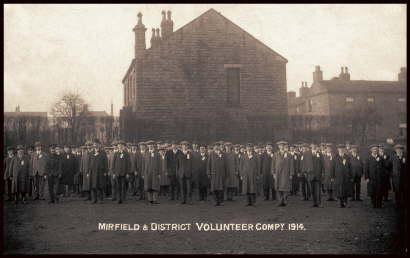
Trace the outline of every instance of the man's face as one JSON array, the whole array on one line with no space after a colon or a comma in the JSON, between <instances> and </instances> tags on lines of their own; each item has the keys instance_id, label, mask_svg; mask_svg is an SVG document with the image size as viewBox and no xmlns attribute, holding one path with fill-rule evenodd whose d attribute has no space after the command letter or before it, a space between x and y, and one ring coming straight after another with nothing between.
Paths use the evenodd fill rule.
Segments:
<instances>
[{"instance_id":1,"label":"man's face","mask_svg":"<svg viewBox=\"0 0 410 258\"><path fill-rule=\"evenodd\" d=\"M56 149L54 148L50 148L50 153L54 154L55 152L56 154Z\"/></svg>"},{"instance_id":2,"label":"man's face","mask_svg":"<svg viewBox=\"0 0 410 258\"><path fill-rule=\"evenodd\" d=\"M24 154L24 150L22 149L21 149L17 151L17 153L20 157L21 156Z\"/></svg>"},{"instance_id":3,"label":"man's face","mask_svg":"<svg viewBox=\"0 0 410 258\"><path fill-rule=\"evenodd\" d=\"M203 153L205 153L206 150L205 147L201 146L200 148L200 152Z\"/></svg>"},{"instance_id":4,"label":"man's face","mask_svg":"<svg viewBox=\"0 0 410 258\"><path fill-rule=\"evenodd\" d=\"M284 151L288 151L289 147L288 149L288 145L284 145L283 149L284 147Z\"/></svg>"},{"instance_id":5,"label":"man's face","mask_svg":"<svg viewBox=\"0 0 410 258\"><path fill-rule=\"evenodd\" d=\"M61 152L61 151L60 147L56 147L55 149L57 154L60 154Z\"/></svg>"},{"instance_id":6,"label":"man's face","mask_svg":"<svg viewBox=\"0 0 410 258\"><path fill-rule=\"evenodd\" d=\"M141 151L144 152L146 151L146 146L144 145L141 146Z\"/></svg>"},{"instance_id":7,"label":"man's face","mask_svg":"<svg viewBox=\"0 0 410 258\"><path fill-rule=\"evenodd\" d=\"M296 149L292 146L289 147L290 151L290 152L294 152L295 150Z\"/></svg>"},{"instance_id":8,"label":"man's face","mask_svg":"<svg viewBox=\"0 0 410 258\"><path fill-rule=\"evenodd\" d=\"M384 148L379 148L379 153L384 153Z\"/></svg>"},{"instance_id":9,"label":"man's face","mask_svg":"<svg viewBox=\"0 0 410 258\"><path fill-rule=\"evenodd\" d=\"M39 153L41 152L41 146L37 146L36 148L36 152Z\"/></svg>"},{"instance_id":10,"label":"man's face","mask_svg":"<svg viewBox=\"0 0 410 258\"><path fill-rule=\"evenodd\" d=\"M98 143L94 143L93 148L95 152L98 152L99 151L100 145Z\"/></svg>"},{"instance_id":11,"label":"man's face","mask_svg":"<svg viewBox=\"0 0 410 258\"><path fill-rule=\"evenodd\" d=\"M177 145L176 144L173 144L171 145L172 149L175 149L173 150L177 149Z\"/></svg>"},{"instance_id":12,"label":"man's face","mask_svg":"<svg viewBox=\"0 0 410 258\"><path fill-rule=\"evenodd\" d=\"M225 146L225 150L226 152L230 152L231 151L231 147L229 146Z\"/></svg>"},{"instance_id":13,"label":"man's face","mask_svg":"<svg viewBox=\"0 0 410 258\"><path fill-rule=\"evenodd\" d=\"M183 144L182 147L182 149L184 152L187 151L188 147L186 144Z\"/></svg>"},{"instance_id":14,"label":"man's face","mask_svg":"<svg viewBox=\"0 0 410 258\"><path fill-rule=\"evenodd\" d=\"M271 145L267 145L266 148L267 152L272 152L272 146Z\"/></svg>"},{"instance_id":15,"label":"man's face","mask_svg":"<svg viewBox=\"0 0 410 258\"><path fill-rule=\"evenodd\" d=\"M351 151L353 154L357 154L357 149L353 148L352 150L351 148Z\"/></svg>"},{"instance_id":16,"label":"man's face","mask_svg":"<svg viewBox=\"0 0 410 258\"><path fill-rule=\"evenodd\" d=\"M154 151L154 145L148 145L149 152L150 150L151 152Z\"/></svg>"},{"instance_id":17,"label":"man's face","mask_svg":"<svg viewBox=\"0 0 410 258\"><path fill-rule=\"evenodd\" d=\"M327 153L331 153L332 150L330 146L328 147L326 147L326 151Z\"/></svg>"},{"instance_id":18,"label":"man's face","mask_svg":"<svg viewBox=\"0 0 410 258\"><path fill-rule=\"evenodd\" d=\"M64 148L64 152L69 153L70 152L70 148L66 147Z\"/></svg>"},{"instance_id":19,"label":"man's face","mask_svg":"<svg viewBox=\"0 0 410 258\"><path fill-rule=\"evenodd\" d=\"M87 149L90 153L91 152L93 151L93 147L91 145L87 147Z\"/></svg>"},{"instance_id":20,"label":"man's face","mask_svg":"<svg viewBox=\"0 0 410 258\"><path fill-rule=\"evenodd\" d=\"M280 151L283 151L284 149L284 145L280 144L279 143L278 147Z\"/></svg>"},{"instance_id":21,"label":"man's face","mask_svg":"<svg viewBox=\"0 0 410 258\"><path fill-rule=\"evenodd\" d=\"M346 150L344 149L346 148L338 148L339 155L344 155Z\"/></svg>"},{"instance_id":22,"label":"man's face","mask_svg":"<svg viewBox=\"0 0 410 258\"><path fill-rule=\"evenodd\" d=\"M10 156L13 154L13 150L8 150L7 152L9 157Z\"/></svg>"},{"instance_id":23,"label":"man's face","mask_svg":"<svg viewBox=\"0 0 410 258\"><path fill-rule=\"evenodd\" d=\"M122 144L118 144L118 150L120 151L124 151L125 146Z\"/></svg>"},{"instance_id":24,"label":"man's face","mask_svg":"<svg viewBox=\"0 0 410 258\"><path fill-rule=\"evenodd\" d=\"M246 151L250 153L251 151L252 153L252 147L251 146L247 146L246 149Z\"/></svg>"},{"instance_id":25,"label":"man's face","mask_svg":"<svg viewBox=\"0 0 410 258\"><path fill-rule=\"evenodd\" d=\"M192 145L194 150L197 150L198 149L198 145L196 144L194 144Z\"/></svg>"},{"instance_id":26,"label":"man's face","mask_svg":"<svg viewBox=\"0 0 410 258\"><path fill-rule=\"evenodd\" d=\"M28 150L28 154L30 154L30 155L34 152L33 149L29 148Z\"/></svg>"},{"instance_id":27,"label":"man's face","mask_svg":"<svg viewBox=\"0 0 410 258\"><path fill-rule=\"evenodd\" d=\"M317 145L313 144L311 146L312 151L316 151L317 149Z\"/></svg>"},{"instance_id":28,"label":"man's face","mask_svg":"<svg viewBox=\"0 0 410 258\"><path fill-rule=\"evenodd\" d=\"M371 150L371 153L374 155L378 154L379 151L377 147L373 147Z\"/></svg>"},{"instance_id":29,"label":"man's face","mask_svg":"<svg viewBox=\"0 0 410 258\"><path fill-rule=\"evenodd\" d=\"M137 149L134 145L131 149L134 154L137 150Z\"/></svg>"},{"instance_id":30,"label":"man's face","mask_svg":"<svg viewBox=\"0 0 410 258\"><path fill-rule=\"evenodd\" d=\"M404 149L398 148L395 150L397 155L400 156L402 156L403 152L403 150Z\"/></svg>"}]
</instances>

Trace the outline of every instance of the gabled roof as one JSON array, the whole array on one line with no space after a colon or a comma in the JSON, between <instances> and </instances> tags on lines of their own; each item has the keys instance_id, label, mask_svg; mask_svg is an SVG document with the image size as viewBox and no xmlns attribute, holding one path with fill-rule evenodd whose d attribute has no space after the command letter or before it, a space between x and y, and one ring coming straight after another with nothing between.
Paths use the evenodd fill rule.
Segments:
<instances>
[{"instance_id":1,"label":"gabled roof","mask_svg":"<svg viewBox=\"0 0 410 258\"><path fill-rule=\"evenodd\" d=\"M24 116L29 117L43 117L47 118L47 112L4 112L4 116L16 117L20 116L20 117Z\"/></svg>"},{"instance_id":2,"label":"gabled roof","mask_svg":"<svg viewBox=\"0 0 410 258\"><path fill-rule=\"evenodd\" d=\"M280 58L280 59L286 63L289 61L284 57L253 36L249 33L240 27L215 10L215 9L212 8L210 9L191 21L172 33L167 39L162 39L161 44L168 41L173 37L174 37L181 31L186 27L192 24L201 18L212 13L216 14L232 25L236 27L245 34L257 42L269 51ZM134 65L134 60L136 59L133 59L122 81L124 83L125 78L127 77L130 71L132 66ZM151 48L146 50L145 54L150 54L152 50L152 45Z\"/></svg>"}]
</instances>

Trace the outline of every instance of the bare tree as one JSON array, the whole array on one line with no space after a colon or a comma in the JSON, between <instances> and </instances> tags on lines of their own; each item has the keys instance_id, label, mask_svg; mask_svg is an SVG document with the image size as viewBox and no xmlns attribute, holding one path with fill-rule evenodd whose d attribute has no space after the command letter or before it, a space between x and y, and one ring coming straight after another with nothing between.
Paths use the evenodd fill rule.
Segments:
<instances>
[{"instance_id":1,"label":"bare tree","mask_svg":"<svg viewBox=\"0 0 410 258\"><path fill-rule=\"evenodd\" d=\"M78 139L77 134L79 131L81 124L85 117L88 110L88 106L85 101L79 93L75 92L67 92L54 104L51 111L57 131L64 134L64 140L70 140L72 144L76 144ZM58 138L61 139L61 134Z\"/></svg>"}]
</instances>

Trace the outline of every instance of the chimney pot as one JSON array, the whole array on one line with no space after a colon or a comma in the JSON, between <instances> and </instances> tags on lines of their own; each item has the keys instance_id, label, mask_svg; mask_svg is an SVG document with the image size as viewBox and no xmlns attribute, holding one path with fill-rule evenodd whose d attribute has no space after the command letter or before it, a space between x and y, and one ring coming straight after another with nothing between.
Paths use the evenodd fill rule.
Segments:
<instances>
[{"instance_id":1,"label":"chimney pot","mask_svg":"<svg viewBox=\"0 0 410 258\"><path fill-rule=\"evenodd\" d=\"M171 20L171 12L169 9L167 12L167 13L168 18L167 16L168 20Z\"/></svg>"},{"instance_id":2,"label":"chimney pot","mask_svg":"<svg viewBox=\"0 0 410 258\"><path fill-rule=\"evenodd\" d=\"M348 73L348 67L345 67L345 73Z\"/></svg>"}]
</instances>

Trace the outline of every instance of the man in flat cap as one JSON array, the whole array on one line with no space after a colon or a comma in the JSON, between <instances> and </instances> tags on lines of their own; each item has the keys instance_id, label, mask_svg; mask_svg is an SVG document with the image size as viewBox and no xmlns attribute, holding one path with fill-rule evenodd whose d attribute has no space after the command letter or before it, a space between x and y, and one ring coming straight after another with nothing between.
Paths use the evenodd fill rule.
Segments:
<instances>
[{"instance_id":1,"label":"man in flat cap","mask_svg":"<svg viewBox=\"0 0 410 258\"><path fill-rule=\"evenodd\" d=\"M17 204L20 196L22 199L24 205L29 191L30 177L30 173L29 169L30 163L30 157L27 155L25 155L25 148L21 145L17 145L17 155L13 159L11 163L12 187L12 192L15 198L15 204Z\"/></svg>"},{"instance_id":2,"label":"man in flat cap","mask_svg":"<svg viewBox=\"0 0 410 258\"><path fill-rule=\"evenodd\" d=\"M407 177L408 179L407 172L408 174L407 167L407 162L406 158L404 154L404 146L400 144L397 144L394 146L395 152L391 159L392 165L392 175L393 191L395 195L395 201L396 207L400 207L407 205L407 201L408 197L404 194L408 192L407 191L408 184Z\"/></svg>"},{"instance_id":3,"label":"man in flat cap","mask_svg":"<svg viewBox=\"0 0 410 258\"><path fill-rule=\"evenodd\" d=\"M272 150L272 143L268 142L267 144L266 142L266 152L263 153L261 159L261 170L260 175L261 173L263 187L264 195L265 199L263 200L268 201L271 194L272 192L272 200L274 200L275 195L274 182L272 172L273 171L272 166L272 161L274 157L274 154Z\"/></svg>"},{"instance_id":4,"label":"man in flat cap","mask_svg":"<svg viewBox=\"0 0 410 258\"><path fill-rule=\"evenodd\" d=\"M248 143L246 146L246 153L242 156L244 156L242 161L241 170L241 178L243 186L242 187L243 193L247 194L247 206L254 206L256 202L257 179L259 172L257 157L253 151L252 144Z\"/></svg>"},{"instance_id":5,"label":"man in flat cap","mask_svg":"<svg viewBox=\"0 0 410 258\"><path fill-rule=\"evenodd\" d=\"M70 197L73 190L74 179L74 175L77 168L76 167L77 165L76 160L73 154L69 145L64 145L64 151L61 155L61 159L62 177L60 181L60 185L64 186L64 197Z\"/></svg>"},{"instance_id":6,"label":"man in flat cap","mask_svg":"<svg viewBox=\"0 0 410 258\"><path fill-rule=\"evenodd\" d=\"M348 197L352 197L352 187L353 177L351 167L350 159L348 155L347 156L347 151L344 144L338 144L337 147L338 153L335 157L334 162L335 166L334 173L334 179L335 193L340 202L340 207L342 208L349 207L347 203Z\"/></svg>"},{"instance_id":7,"label":"man in flat cap","mask_svg":"<svg viewBox=\"0 0 410 258\"><path fill-rule=\"evenodd\" d=\"M139 145L139 150L136 154L137 173L136 180L136 185L137 195L139 196L139 200L145 200L144 181L143 175L144 171L144 164L145 158L144 158L147 154L148 153L146 143L144 142L140 142Z\"/></svg>"},{"instance_id":8,"label":"man in flat cap","mask_svg":"<svg viewBox=\"0 0 410 258\"><path fill-rule=\"evenodd\" d=\"M302 151L300 155L300 170L301 176L300 178L302 193L303 196L301 200L308 201L311 195L311 186L308 180L308 173L313 169L312 154L309 148L309 144L304 143L302 145L301 143Z\"/></svg>"},{"instance_id":9,"label":"man in flat cap","mask_svg":"<svg viewBox=\"0 0 410 258\"><path fill-rule=\"evenodd\" d=\"M237 161L236 156L234 152L232 152L232 144L228 142L225 146L225 163L227 172L227 176L225 181L225 185L227 200L229 201L233 201L233 197L238 188L237 172L238 170L236 166L237 166Z\"/></svg>"},{"instance_id":10,"label":"man in flat cap","mask_svg":"<svg viewBox=\"0 0 410 258\"><path fill-rule=\"evenodd\" d=\"M160 173L159 169L160 167L159 163L160 161L158 153L155 150L155 141L148 141L147 144L148 148L148 152L144 159L144 171L143 175L144 181L144 190L147 196L147 200L149 204L158 204L158 193L160 189Z\"/></svg>"},{"instance_id":11,"label":"man in flat cap","mask_svg":"<svg viewBox=\"0 0 410 258\"><path fill-rule=\"evenodd\" d=\"M383 160L383 165L385 172L385 177L383 181L384 182L383 187L383 195L382 197L383 201L389 201L388 197L390 189L391 190L392 189L391 184L392 162L391 164L391 162L390 155L385 151L385 147L384 144L379 144L379 155Z\"/></svg>"},{"instance_id":12,"label":"man in flat cap","mask_svg":"<svg viewBox=\"0 0 410 258\"><path fill-rule=\"evenodd\" d=\"M292 178L294 174L294 160L292 156L288 154L287 147L288 143L284 141L278 142L279 151L275 153L275 154L272 160L272 171L274 179L275 184L275 188L279 195L279 202L280 200L279 206L287 206L287 197L290 191L291 186Z\"/></svg>"},{"instance_id":13,"label":"man in flat cap","mask_svg":"<svg viewBox=\"0 0 410 258\"><path fill-rule=\"evenodd\" d=\"M82 190L84 195L86 196L85 201L91 200L91 192L90 179L90 175L89 170L91 157L93 154L93 147L91 142L87 141L85 145L87 149L82 155L80 163L80 172L82 175Z\"/></svg>"},{"instance_id":14,"label":"man in flat cap","mask_svg":"<svg viewBox=\"0 0 410 258\"><path fill-rule=\"evenodd\" d=\"M386 177L385 173L385 169L383 164L384 160L379 154L378 145L373 143L369 148L371 153L365 161L364 166L364 173L365 179L367 183L367 187L368 195L371 197L373 208L382 208L382 198L384 189L383 188L385 183L384 181Z\"/></svg>"},{"instance_id":15,"label":"man in flat cap","mask_svg":"<svg viewBox=\"0 0 410 258\"><path fill-rule=\"evenodd\" d=\"M16 150L11 146L8 146L7 149L7 156L4 160L4 181L5 185L4 190L5 188L8 197L7 201L12 201L13 197L12 192L12 174L11 165L13 158L14 160L15 155L14 151Z\"/></svg>"},{"instance_id":16,"label":"man in flat cap","mask_svg":"<svg viewBox=\"0 0 410 258\"><path fill-rule=\"evenodd\" d=\"M192 154L189 150L188 152L188 147L189 143L187 141L183 141L182 143L181 141L182 149L182 150L177 158L177 175L182 192L183 196L182 204L186 204L187 198L187 197L191 192L191 187L192 165ZM192 196L190 196L190 198L189 202L192 203Z\"/></svg>"},{"instance_id":17,"label":"man in flat cap","mask_svg":"<svg viewBox=\"0 0 410 258\"><path fill-rule=\"evenodd\" d=\"M175 194L177 195L176 198L178 201L179 197L179 183L177 179L178 159L179 156L181 152L177 149L177 145L175 141L171 141L171 150L167 151L166 154L168 173L170 180L170 186L171 200L175 200Z\"/></svg>"},{"instance_id":18,"label":"man in flat cap","mask_svg":"<svg viewBox=\"0 0 410 258\"><path fill-rule=\"evenodd\" d=\"M58 195L58 191L59 183L61 176L61 161L59 156L57 155L56 150L56 146L57 145L54 144L50 145L50 153L48 156L46 163L46 172L45 176L48 181L48 184L50 200L49 203L54 203L59 201Z\"/></svg>"},{"instance_id":19,"label":"man in flat cap","mask_svg":"<svg viewBox=\"0 0 410 258\"><path fill-rule=\"evenodd\" d=\"M138 152L137 145L132 143L131 146L131 151L129 152L130 162L130 167L131 171L129 177L129 178L126 183L127 187L126 185L127 193L128 193L133 196L136 196L138 186L136 185L138 172L137 173L138 167Z\"/></svg>"},{"instance_id":20,"label":"man in flat cap","mask_svg":"<svg viewBox=\"0 0 410 258\"><path fill-rule=\"evenodd\" d=\"M168 196L169 198L169 187L170 181L168 175L168 171L166 157L165 158L166 148L164 147L162 147L158 149L159 155L159 164L160 182L160 187L159 196Z\"/></svg>"},{"instance_id":21,"label":"man in flat cap","mask_svg":"<svg viewBox=\"0 0 410 258\"><path fill-rule=\"evenodd\" d=\"M34 179L34 188L35 196L34 200L44 200L44 188L46 180L44 176L46 174L46 170L47 154L42 151L42 146L40 142L36 142L35 145L36 152L32 155L31 162L31 172Z\"/></svg>"},{"instance_id":22,"label":"man in flat cap","mask_svg":"<svg viewBox=\"0 0 410 258\"><path fill-rule=\"evenodd\" d=\"M307 151L303 153L303 159L301 162L302 172L306 173L308 182L309 182L313 199L313 207L323 207L321 203L321 184L323 173L323 158L318 149L316 144L312 143L311 146L311 151Z\"/></svg>"},{"instance_id":23,"label":"man in flat cap","mask_svg":"<svg viewBox=\"0 0 410 258\"><path fill-rule=\"evenodd\" d=\"M92 155L90 161L90 165L89 169L90 173L90 183L92 200L92 204L98 203L98 199L102 204L104 198L103 194L103 190L106 184L106 176L108 172L108 162L107 157L105 151L103 151L101 147L101 143L98 139L94 139L93 144L94 153Z\"/></svg>"},{"instance_id":24,"label":"man in flat cap","mask_svg":"<svg viewBox=\"0 0 410 258\"><path fill-rule=\"evenodd\" d=\"M220 206L223 201L224 182L227 174L224 154L222 153L221 149L221 143L215 143L213 153L209 155L207 169L207 173L210 180L210 190L213 194L215 199L215 206Z\"/></svg>"},{"instance_id":25,"label":"man in flat cap","mask_svg":"<svg viewBox=\"0 0 410 258\"><path fill-rule=\"evenodd\" d=\"M199 201L207 201L207 196L209 183L209 179L207 174L208 154L206 151L206 146L202 143L199 148L200 156L199 164L195 173L196 173L197 184L199 196Z\"/></svg>"},{"instance_id":26,"label":"man in flat cap","mask_svg":"<svg viewBox=\"0 0 410 258\"><path fill-rule=\"evenodd\" d=\"M114 155L112 166L112 183L115 189L113 192L114 196L113 197L113 201L117 199L119 204L123 203L126 197L126 177L131 171L129 154L126 150L125 142L120 140L121 141L117 141L118 151Z\"/></svg>"},{"instance_id":27,"label":"man in flat cap","mask_svg":"<svg viewBox=\"0 0 410 258\"><path fill-rule=\"evenodd\" d=\"M325 154L323 157L323 171L324 179L323 181L328 197L327 201L336 201L334 197L335 187L334 182L335 178L335 156L332 152L332 144L328 143L327 145L326 143L326 149Z\"/></svg>"},{"instance_id":28,"label":"man in flat cap","mask_svg":"<svg viewBox=\"0 0 410 258\"><path fill-rule=\"evenodd\" d=\"M199 196L198 179L198 175L197 173L200 166L200 161L201 159L199 147L198 143L194 141L192 144L192 152L191 150L192 156L192 169L191 188L191 192L190 194L191 196L195 193L193 192L198 192L198 196Z\"/></svg>"},{"instance_id":29,"label":"man in flat cap","mask_svg":"<svg viewBox=\"0 0 410 258\"><path fill-rule=\"evenodd\" d=\"M361 181L363 174L363 161L361 157L359 156L358 151L358 145L351 145L351 150L350 155L348 155L350 158L351 167L353 179L352 187L353 185L352 192L352 201L362 201L361 196Z\"/></svg>"},{"instance_id":30,"label":"man in flat cap","mask_svg":"<svg viewBox=\"0 0 410 258\"><path fill-rule=\"evenodd\" d=\"M291 186L291 190L290 195L297 195L299 191L299 178L300 174L299 169L299 158L294 144L290 144L289 147L289 154L293 160L294 172L294 174L292 178Z\"/></svg>"}]
</instances>

